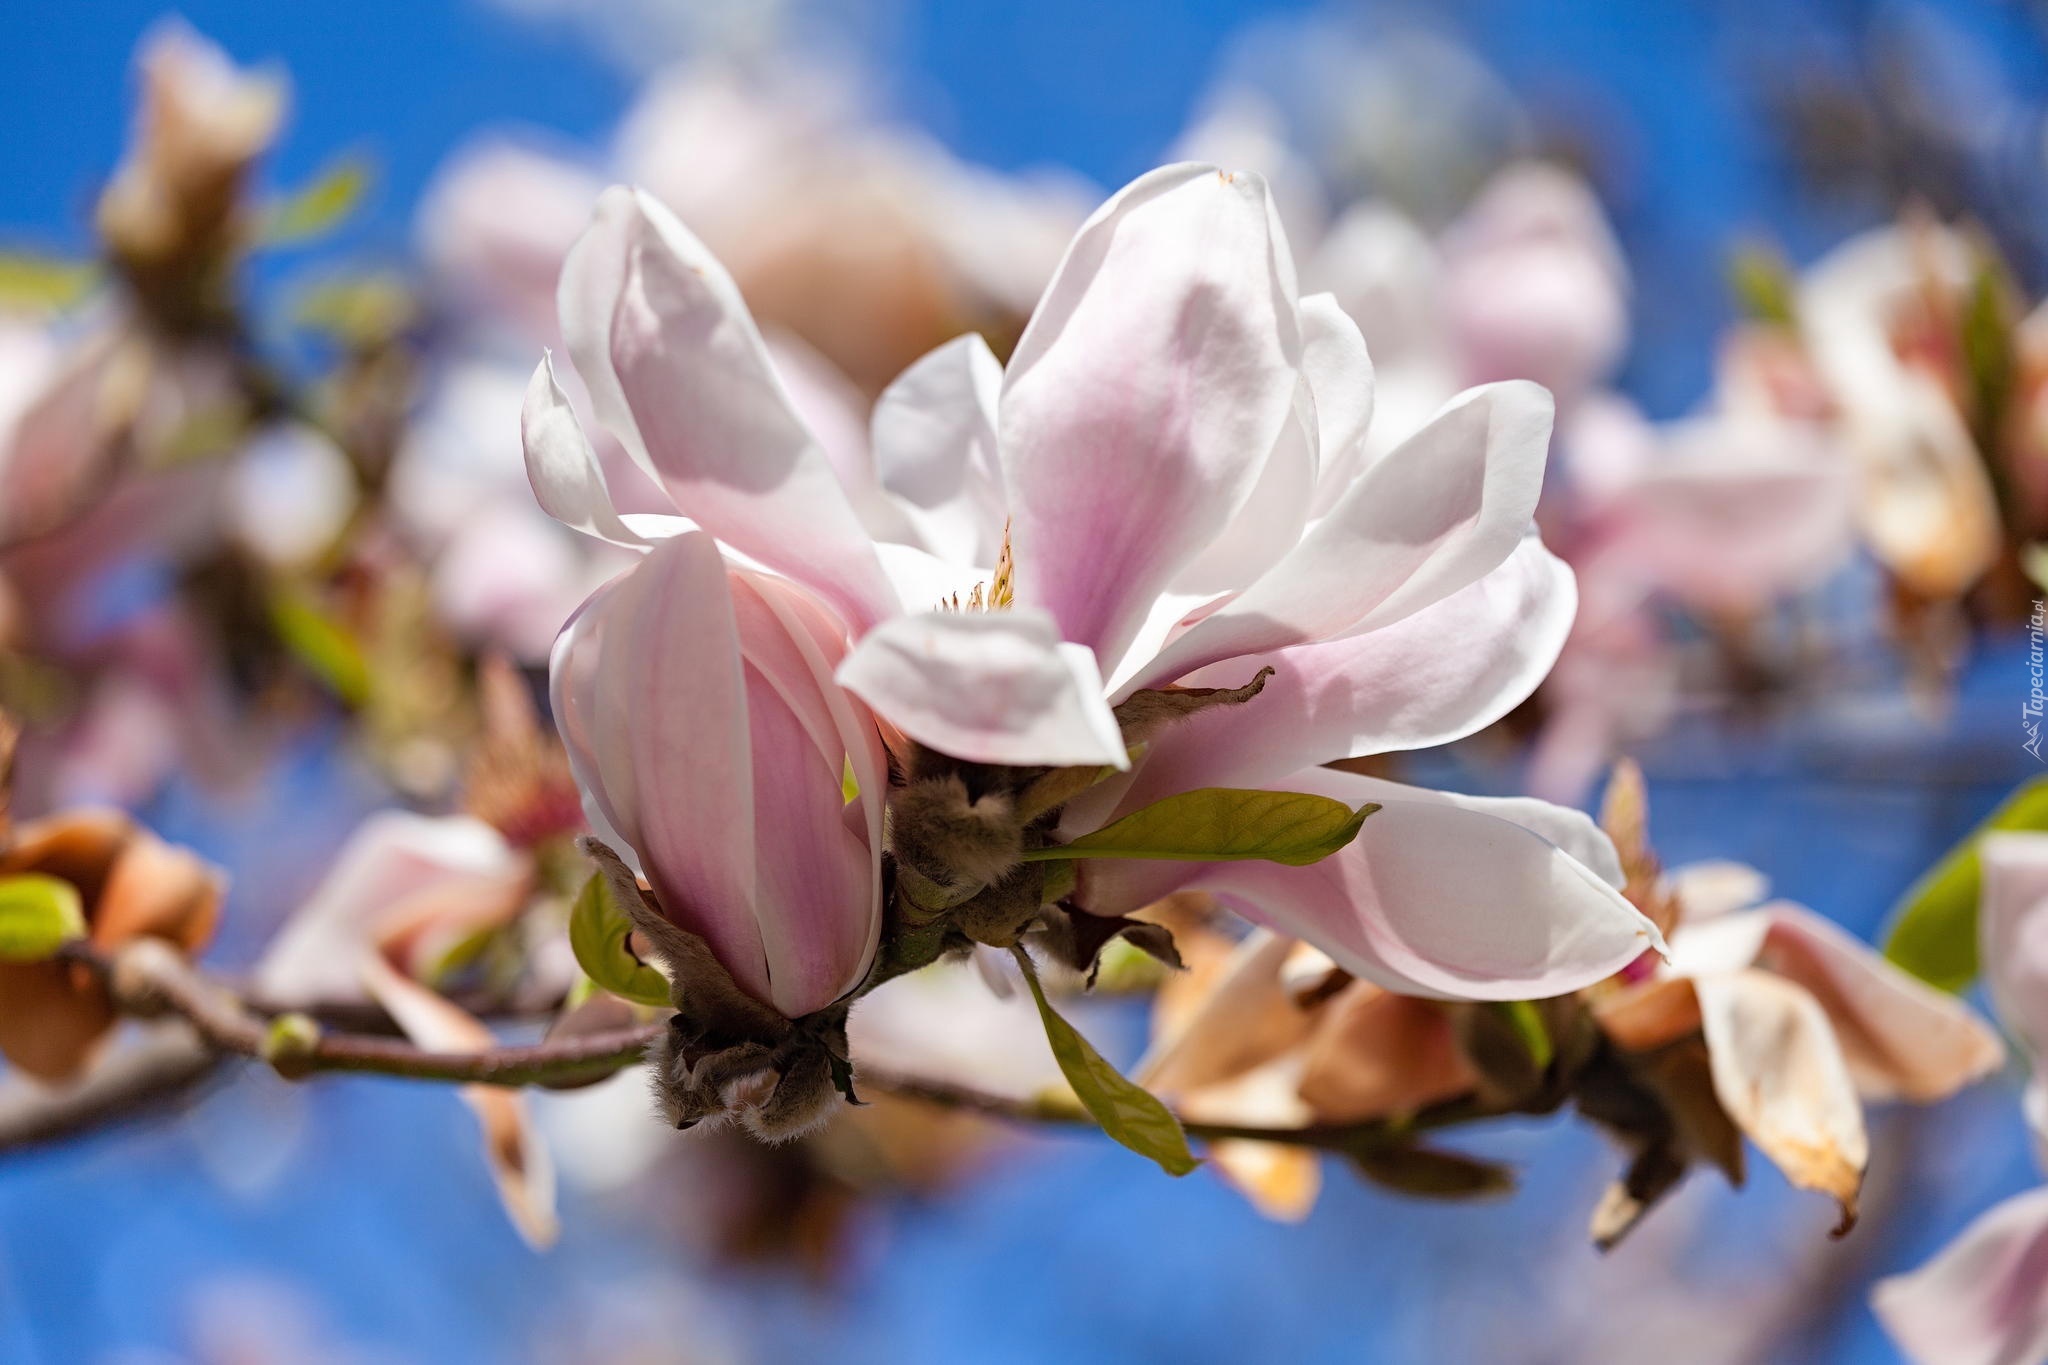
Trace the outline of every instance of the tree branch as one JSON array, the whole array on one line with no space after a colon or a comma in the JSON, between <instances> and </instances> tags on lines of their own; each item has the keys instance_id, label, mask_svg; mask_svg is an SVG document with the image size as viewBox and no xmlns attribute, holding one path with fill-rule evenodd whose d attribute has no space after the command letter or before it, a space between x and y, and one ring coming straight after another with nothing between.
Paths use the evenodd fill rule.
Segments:
<instances>
[{"instance_id":1,"label":"tree branch","mask_svg":"<svg viewBox=\"0 0 2048 1365\"><path fill-rule=\"evenodd\" d=\"M63 955L88 967L104 982L119 1013L142 1018L169 1016L182 1020L197 1037L186 1044L195 1078L226 1054L264 1062L291 1079L321 1072L349 1072L464 1084L566 1087L597 1081L638 1062L665 1024L616 1029L529 1045L511 1045L460 1053L428 1051L383 1034L326 1031L304 1014L266 1016L221 983L206 977L167 944L142 938L110 957L84 943L69 945ZM1189 1136L1208 1141L1254 1141L1352 1154L1396 1147L1420 1133L1498 1116L1473 1098L1435 1105L1405 1119L1286 1128L1182 1119ZM862 1066L855 1077L861 1089L1025 1125L1093 1130L1096 1122L1078 1105L1055 1096L1024 1098ZM78 1128L104 1115L99 1107L52 1098L46 1115L18 1127L32 1136L17 1139L0 1123L0 1149ZM138 1107L160 1091L110 1080L125 1109ZM190 1083L184 1076L174 1076L162 1089Z\"/></svg>"}]
</instances>

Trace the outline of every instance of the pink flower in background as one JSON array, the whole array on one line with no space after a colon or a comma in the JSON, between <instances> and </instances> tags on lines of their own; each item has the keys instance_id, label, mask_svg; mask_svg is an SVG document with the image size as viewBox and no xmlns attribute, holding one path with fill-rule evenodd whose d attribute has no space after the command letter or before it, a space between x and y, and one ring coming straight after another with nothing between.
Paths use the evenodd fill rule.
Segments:
<instances>
[{"instance_id":1,"label":"pink flower in background","mask_svg":"<svg viewBox=\"0 0 2048 1365\"><path fill-rule=\"evenodd\" d=\"M1970 432L1963 394L1969 382L1962 350L1960 312L1980 266L1974 249L1960 232L1930 222L1876 230L1842 244L1810 269L1800 284L1797 300L1802 339L1835 398L1842 441L1857 465L1860 527L1874 555L1907 586L1927 599L1953 598L1968 589L1996 559L2001 545L1999 514L1985 461Z\"/></svg>"},{"instance_id":2,"label":"pink flower in background","mask_svg":"<svg viewBox=\"0 0 2048 1365\"><path fill-rule=\"evenodd\" d=\"M489 1047L495 1042L488 1027L436 991L432 984L451 955L478 935L506 927L524 910L534 887L535 869L531 855L510 847L492 827L466 816L429 816L385 810L367 818L341 849L323 880L277 935L256 967L255 983L269 1003L289 1009L373 1001L384 1009L413 1042L428 1050L463 1052ZM557 1236L554 1178L549 1156L532 1124L527 1097L517 1089L477 1084L461 1090L482 1126L484 1153L508 1216L528 1243L543 1248Z\"/></svg>"},{"instance_id":3,"label":"pink flower in background","mask_svg":"<svg viewBox=\"0 0 2048 1365\"><path fill-rule=\"evenodd\" d=\"M1527 379L1547 386L1568 421L1581 403L1610 381L1629 340L1629 277L1618 244L1590 187L1558 166L1518 161L1495 173L1458 218L1434 240L1395 206L1372 199L1353 204L1339 216L1305 259L1304 276L1312 288L1327 289L1364 330L1380 376L1380 415L1372 447L1376 453L1409 434L1445 400L1467 385L1509 379Z\"/></svg>"},{"instance_id":4,"label":"pink flower in background","mask_svg":"<svg viewBox=\"0 0 2048 1365\"><path fill-rule=\"evenodd\" d=\"M1766 620L1779 605L1815 589L1846 566L1855 550L1853 470L1825 429L1764 411L1718 409L1674 423L1652 425L1622 399L1598 396L1585 402L1562 438L1565 462L1546 509L1545 523L1578 574L1582 602L1571 636L1544 692L1550 710L1530 764L1529 789L1551 800L1581 801L1621 747L1666 725L1680 700L1679 662L1657 609L1668 605L1737 635Z\"/></svg>"},{"instance_id":5,"label":"pink flower in background","mask_svg":"<svg viewBox=\"0 0 2048 1365\"><path fill-rule=\"evenodd\" d=\"M749 78L712 64L676 69L652 83L620 130L616 160L623 179L643 187L685 221L732 275L764 330L793 333L871 395L930 347L966 329L1010 334L1037 297L1092 194L1062 173L1002 175L963 163L923 133L883 123L864 111L857 87L827 72L794 67Z\"/></svg>"},{"instance_id":6,"label":"pink flower in background","mask_svg":"<svg viewBox=\"0 0 2048 1365\"><path fill-rule=\"evenodd\" d=\"M1549 387L1564 407L1610 378L1622 357L1629 335L1627 266L1598 201L1583 181L1559 167L1533 162L1513 165L1499 173L1444 236L1444 313L1450 343L1462 358L1461 378L1466 384L1508 378L1530 379Z\"/></svg>"},{"instance_id":7,"label":"pink flower in background","mask_svg":"<svg viewBox=\"0 0 2048 1365\"><path fill-rule=\"evenodd\" d=\"M1872 1308L1903 1352L1918 1365L2022 1365L2048 1356L2048 1187L2013 1197L1977 1219L1950 1246L1919 1270L1878 1282L1872 1294ZM1992 832L1981 844L1982 884L1979 906L1980 956L1995 1009L2030 1064L2023 1105L2041 1164L2048 1166L2048 974L2048 835Z\"/></svg>"},{"instance_id":8,"label":"pink flower in background","mask_svg":"<svg viewBox=\"0 0 2048 1365\"><path fill-rule=\"evenodd\" d=\"M1654 942L1655 932L1619 895L1612 849L1584 817L1535 802L1485 803L1316 769L1330 759L1440 743L1487 725L1527 695L1553 660L1572 618L1572 578L1530 531L1549 433L1549 398L1532 384L1499 384L1460 395L1413 437L1368 466L1361 454L1371 410L1371 367L1356 326L1326 297L1299 297L1291 258L1258 176L1176 165L1141 178L1096 212L1077 237L1006 369L973 337L950 343L914 366L882 398L873 435L874 488L850 488L790 404L732 279L682 224L645 194L610 190L564 271L562 332L599 420L735 564L735 585L759 565L835 612L853 646L836 674L891 730L968 762L1132 768L1110 703L1168 684L1234 687L1273 667L1262 695L1168 729L1134 768L1067 809L1067 834L1197 785L1267 786L1384 803L1357 842L1317 867L1094 863L1077 893L1080 904L1114 914L1180 888L1211 888L1374 980L1419 993L1515 997L1557 993L1608 974ZM655 878L653 839L702 846L702 827L650 802L603 810L613 783L688 791L709 776L656 771L644 735L685 724L674 692L694 660L725 658L718 592L684 601L684 587L710 581L708 540L669 541L682 523L615 512L591 444L545 364L528 392L528 467L542 505L567 524L653 555L583 613L557 649L555 682L587 792ZM909 541L876 541L857 503L895 501ZM605 650L585 643L630 604L644 626ZM655 677L672 678L660 707L629 721L619 711ZM712 914L746 916L750 901L733 882ZM738 831L717 857L756 857ZM609 687L622 701L608 709L583 701ZM716 771L745 772L737 750Z\"/></svg>"}]
</instances>

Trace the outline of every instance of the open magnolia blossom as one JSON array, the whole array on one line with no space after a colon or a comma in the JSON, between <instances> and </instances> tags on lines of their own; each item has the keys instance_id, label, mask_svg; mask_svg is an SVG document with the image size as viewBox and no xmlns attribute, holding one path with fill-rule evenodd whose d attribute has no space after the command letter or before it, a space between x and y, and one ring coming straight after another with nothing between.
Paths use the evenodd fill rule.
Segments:
<instances>
[{"instance_id":1,"label":"open magnolia blossom","mask_svg":"<svg viewBox=\"0 0 2048 1365\"><path fill-rule=\"evenodd\" d=\"M1872 1307L1901 1350L1918 1365L2015 1365L2048 1357L2048 1187L2012 1197L1976 1220L1946 1249L1920 1270L1881 1281L1872 1292ZM1980 953L1995 1009L2030 1064L2023 1104L2039 1163L2048 1168L2048 977L2048 836L2034 833L1992 833L1981 844L1982 883L1979 906Z\"/></svg>"},{"instance_id":2,"label":"open magnolia blossom","mask_svg":"<svg viewBox=\"0 0 2048 1365\"><path fill-rule=\"evenodd\" d=\"M1591 994L1592 1011L1604 1035L1627 1056L1649 1057L1685 1038L1703 1036L1713 1096L1724 1118L1678 1134L1679 1141L1739 1178L1741 1164L1723 1139L1729 1121L1798 1186L1825 1192L1840 1202L1845 1227L1853 1221L1869 1152L1862 1107L1866 1101L1934 1103L1998 1068L2005 1051L1996 1033L1962 1002L1894 966L1873 948L1807 908L1786 901L1763 901L1769 886L1760 874L1738 864L1712 863L1676 870L1655 894L1671 921L1669 962L1644 966Z\"/></svg>"},{"instance_id":3,"label":"open magnolia blossom","mask_svg":"<svg viewBox=\"0 0 2048 1365\"><path fill-rule=\"evenodd\" d=\"M870 465L837 469L793 410L732 280L679 221L642 192L609 190L561 277L562 333L598 419L673 500L681 518L615 512L593 449L547 362L535 373L523 415L528 469L541 504L566 524L646 553L568 623L552 661L556 711L598 833L636 857L662 917L708 948L746 999L795 1020L843 1000L877 967L885 848L897 896L941 942L1008 945L1046 917L1110 922L1183 890L1207 890L1369 980L1416 995L1513 999L1556 995L1607 976L1658 943L1657 930L1622 897L1612 847L1582 816L1531 800L1488 804L1319 768L1333 759L1445 743L1491 723L1526 697L1557 655L1575 605L1571 574L1532 534L1552 407L1536 385L1506 382L1464 392L1394 450L1366 458L1373 372L1357 327L1327 296L1299 297L1287 245L1259 177L1182 164L1142 176L1084 224L1006 366L973 334L939 348L890 386L876 407ZM1227 823L1128 851L1113 836L1086 859L1057 850L1175 797L1234 789L1238 808L1277 809L1279 791L1377 811L1302 865L1243 859Z\"/></svg>"}]
</instances>

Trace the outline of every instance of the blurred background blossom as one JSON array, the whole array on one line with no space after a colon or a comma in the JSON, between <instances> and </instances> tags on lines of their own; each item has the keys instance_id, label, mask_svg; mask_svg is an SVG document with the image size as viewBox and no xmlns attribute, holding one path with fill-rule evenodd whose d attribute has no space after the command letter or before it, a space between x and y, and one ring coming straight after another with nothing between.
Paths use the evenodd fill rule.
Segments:
<instances>
[{"instance_id":1,"label":"blurred background blossom","mask_svg":"<svg viewBox=\"0 0 2048 1365\"><path fill-rule=\"evenodd\" d=\"M1576 629L1544 690L1488 733L1402 762L1403 779L1587 805L1618 754L1643 761L1664 861L1749 863L1783 896L1872 939L1901 891L2036 765L2020 748L2030 552L2048 523L2048 24L2038 7L1971 0L1642 7L1619 0L1192 4L472 0L189 6L117 3L19 14L1 66L17 114L0 163L0 704L26 720L15 803L25 817L109 802L233 880L207 962L296 1000L350 993L321 969L360 960L430 1037L455 1038L505 999L561 999L573 964L506 948L520 906L557 925L573 803L521 705L564 616L629 559L544 515L520 465L516 415L538 351L557 346L554 277L604 184L632 180L674 208L733 271L796 405L848 482L869 481L869 409L910 361L969 329L1006 354L1078 221L1108 188L1165 159L1199 156L1268 176L1309 290L1330 289L1362 327L1379 377L1373 459L1467 384L1532 377L1559 399L1543 532L1580 579ZM1343 1176L1271 1223L1212 1171L1173 1183L1115 1148L882 1102L793 1147L671 1140L634 1077L465 1110L429 1088L361 1079L294 1087L256 1069L182 1089L176 1103L82 1140L0 1155L0 1360L152 1360L1628 1360L1678 1341L1699 1361L1889 1361L1867 1286L1926 1263L1980 1212L2039 1183L2010 1075L1925 1110L1872 1109L1864 1227L1830 1244L1830 1213L1758 1162L1742 1195L1700 1172L1609 1258L1586 1245L1585 1218L1618 1160L1590 1131L1528 1120L1494 1126L1472 1150L1522 1166L1520 1192L1482 1206L1420 1204ZM855 1048L890 1065L1032 1094L1049 1063L1027 1006L963 967L917 979L854 1015ZM1107 1054L1139 1057L1146 1010L1110 989L1073 1009ZM663 506L617 447L598 450L622 512ZM1291 1173L1224 1164L1272 1209ZM1371 989L1331 1012L1364 1029ZM116 1056L160 1041L125 1026Z\"/></svg>"}]
</instances>

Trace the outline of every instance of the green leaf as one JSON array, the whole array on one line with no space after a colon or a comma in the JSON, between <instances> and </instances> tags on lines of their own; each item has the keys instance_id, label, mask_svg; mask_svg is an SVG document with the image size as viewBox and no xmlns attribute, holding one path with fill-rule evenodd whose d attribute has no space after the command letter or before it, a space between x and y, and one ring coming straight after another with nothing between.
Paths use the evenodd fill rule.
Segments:
<instances>
[{"instance_id":1,"label":"green leaf","mask_svg":"<svg viewBox=\"0 0 2048 1365\"><path fill-rule=\"evenodd\" d=\"M346 345L365 346L382 343L413 325L420 311L412 292L401 278L387 271L329 279L311 287L298 297L292 316L299 325L323 333Z\"/></svg>"},{"instance_id":2,"label":"green leaf","mask_svg":"<svg viewBox=\"0 0 2048 1365\"><path fill-rule=\"evenodd\" d=\"M1769 247L1751 245L1738 250L1729 265L1729 283L1740 312L1748 321L1789 328L1796 322L1794 299L1796 286L1790 269L1781 254Z\"/></svg>"},{"instance_id":3,"label":"green leaf","mask_svg":"<svg viewBox=\"0 0 2048 1365\"><path fill-rule=\"evenodd\" d=\"M1490 1008L1509 1028L1525 1048L1532 1063L1540 1070L1548 1067L1554 1055L1552 1040L1537 1007L1530 1001L1492 1002Z\"/></svg>"},{"instance_id":4,"label":"green leaf","mask_svg":"<svg viewBox=\"0 0 2048 1365\"><path fill-rule=\"evenodd\" d=\"M304 588L287 584L275 588L269 602L270 622L280 643L293 657L349 707L359 707L367 701L371 690L370 671L363 649L348 629L326 612L316 598Z\"/></svg>"},{"instance_id":5,"label":"green leaf","mask_svg":"<svg viewBox=\"0 0 2048 1365\"><path fill-rule=\"evenodd\" d=\"M360 205L372 180L371 167L366 158L354 154L337 159L321 171L313 181L267 207L258 236L267 245L295 245L327 234L342 224Z\"/></svg>"},{"instance_id":6,"label":"green leaf","mask_svg":"<svg viewBox=\"0 0 2048 1365\"><path fill-rule=\"evenodd\" d=\"M72 260L25 251L0 251L0 310L41 314L58 312L78 304L96 285L100 278L98 268L90 262Z\"/></svg>"},{"instance_id":7,"label":"green leaf","mask_svg":"<svg viewBox=\"0 0 2048 1365\"><path fill-rule=\"evenodd\" d=\"M1200 1164L1191 1153L1179 1121L1159 1099L1118 1072L1078 1031L1051 1007L1028 954L1020 947L1012 949L1035 1001L1052 1050L1065 1077L1086 1110L1109 1136L1129 1149L1152 1160L1173 1176L1184 1176Z\"/></svg>"},{"instance_id":8,"label":"green leaf","mask_svg":"<svg viewBox=\"0 0 2048 1365\"><path fill-rule=\"evenodd\" d=\"M592 874L573 904L570 920L570 942L581 969L596 985L626 1000L643 1005L664 1006L670 1003L669 983L662 973L642 962L629 948L626 940L633 927L616 902L603 876Z\"/></svg>"},{"instance_id":9,"label":"green leaf","mask_svg":"<svg viewBox=\"0 0 2048 1365\"><path fill-rule=\"evenodd\" d=\"M1886 957L1905 970L1942 989L1957 992L1967 989L1978 975L1978 902L1981 884L1979 845L1984 835L1995 831L2048 831L2048 776L2026 783L1908 890L1895 908L1884 948Z\"/></svg>"},{"instance_id":10,"label":"green leaf","mask_svg":"<svg viewBox=\"0 0 2048 1365\"><path fill-rule=\"evenodd\" d=\"M1166 798L1067 844L1028 851L1023 856L1026 861L1090 857L1214 861L1262 859L1297 866L1309 865L1341 849L1355 838L1366 818L1380 807L1369 803L1356 811L1334 799L1303 793L1205 787Z\"/></svg>"},{"instance_id":11,"label":"green leaf","mask_svg":"<svg viewBox=\"0 0 2048 1365\"><path fill-rule=\"evenodd\" d=\"M65 943L84 937L86 928L80 896L74 884L43 874L21 874L0 879L0 961L33 962L48 959Z\"/></svg>"}]
</instances>

